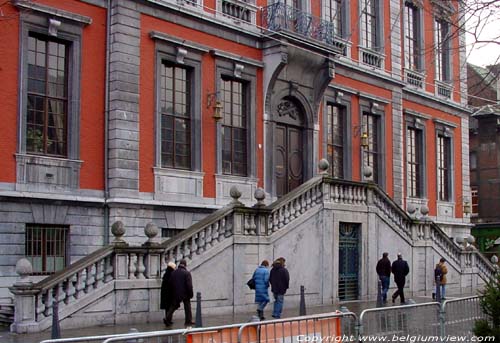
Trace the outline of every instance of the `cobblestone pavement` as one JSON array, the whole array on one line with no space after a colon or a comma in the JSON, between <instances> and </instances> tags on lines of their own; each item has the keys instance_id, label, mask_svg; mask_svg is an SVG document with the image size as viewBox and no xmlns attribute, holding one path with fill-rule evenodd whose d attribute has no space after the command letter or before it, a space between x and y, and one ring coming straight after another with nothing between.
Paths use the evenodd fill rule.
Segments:
<instances>
[{"instance_id":1,"label":"cobblestone pavement","mask_svg":"<svg viewBox=\"0 0 500 343\"><path fill-rule=\"evenodd\" d=\"M141 332L162 330L166 329L162 322L155 322L153 323L142 323L126 325L115 325L97 326L79 329L61 329L61 337L66 338L71 337L128 333L132 327ZM14 334L9 332L7 326L0 326L0 343L38 343L45 339L49 339L51 334L50 329L42 333L32 334ZM313 307L307 308L307 314L326 313L338 310L341 306L345 306L351 311L359 315L364 309L376 307L376 302L372 301L349 301L330 306ZM234 323L239 323L248 322L255 313L251 312L232 315L216 315L203 317L203 326L206 327L224 325ZM179 311L178 315L174 317L174 322L173 329L179 329L183 327L183 313ZM283 313L283 318L298 316L299 312L298 308L294 309L285 309ZM417 297L412 299L417 303L430 302L433 300L429 297ZM265 313L269 318L272 310L272 302L266 306ZM195 305L193 302L193 316ZM390 303L385 306L393 306ZM398 300L395 305L399 305Z\"/></svg>"}]
</instances>

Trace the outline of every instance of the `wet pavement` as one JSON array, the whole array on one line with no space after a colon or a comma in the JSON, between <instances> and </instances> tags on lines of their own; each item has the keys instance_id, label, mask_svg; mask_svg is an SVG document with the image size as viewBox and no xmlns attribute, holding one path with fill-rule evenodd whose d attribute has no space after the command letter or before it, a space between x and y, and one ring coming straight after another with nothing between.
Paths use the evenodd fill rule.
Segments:
<instances>
[{"instance_id":1,"label":"wet pavement","mask_svg":"<svg viewBox=\"0 0 500 343\"><path fill-rule=\"evenodd\" d=\"M79 329L61 329L61 337L64 338L86 336L117 334L130 332L131 328L134 328L141 332L165 330L165 325L161 322L156 322L152 323L143 323L124 325L113 325L97 326ZM0 326L0 343L38 343L43 340L50 339L51 332L50 328L42 333L30 334L18 334L10 333L7 326ZM376 307L376 301L348 301L329 306L313 307L307 307L307 315L313 314L333 312L343 306L347 307L349 311L353 312L359 315L363 310ZM205 327L225 325L235 323L240 323L249 322L255 312L241 313L233 315L208 315L203 317L203 326ZM183 328L183 313L179 312L174 318L174 324L171 329L179 329ZM295 317L299 315L299 308L294 309L284 309L282 318ZM411 299L417 303L423 303L432 301L431 297L416 297ZM266 306L265 315L270 316L272 309L272 302ZM398 300L394 305L389 302L386 306L400 305ZM193 316L195 305L193 302ZM469 295L461 295L461 297Z\"/></svg>"}]
</instances>

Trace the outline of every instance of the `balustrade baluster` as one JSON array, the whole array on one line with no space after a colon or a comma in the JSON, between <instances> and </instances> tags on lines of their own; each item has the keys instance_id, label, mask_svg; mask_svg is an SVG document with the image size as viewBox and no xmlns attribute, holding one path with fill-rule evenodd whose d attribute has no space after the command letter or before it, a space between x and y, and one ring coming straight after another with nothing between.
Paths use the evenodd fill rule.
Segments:
<instances>
[{"instance_id":1,"label":"balustrade baluster","mask_svg":"<svg viewBox=\"0 0 500 343\"><path fill-rule=\"evenodd\" d=\"M78 299L81 295L82 292L84 288L83 277L83 270L81 270L76 273L75 293L74 295L75 299Z\"/></svg>"},{"instance_id":2,"label":"balustrade baluster","mask_svg":"<svg viewBox=\"0 0 500 343\"><path fill-rule=\"evenodd\" d=\"M145 279L145 277L144 273L146 269L145 267L144 260L145 255L142 253L138 253L137 256L137 279Z\"/></svg>"},{"instance_id":3,"label":"balustrade baluster","mask_svg":"<svg viewBox=\"0 0 500 343\"><path fill-rule=\"evenodd\" d=\"M212 246L212 241L213 237L212 236L212 225L210 225L204 230L205 232L205 236L206 246L205 250L210 249Z\"/></svg>"},{"instance_id":4,"label":"balustrade baluster","mask_svg":"<svg viewBox=\"0 0 500 343\"><path fill-rule=\"evenodd\" d=\"M52 293L52 289L47 289L49 290L45 290L43 294L44 311L43 313L45 317L48 317L52 315L53 298Z\"/></svg>"},{"instance_id":5,"label":"balustrade baluster","mask_svg":"<svg viewBox=\"0 0 500 343\"><path fill-rule=\"evenodd\" d=\"M64 287L66 283L65 280L60 282L55 286L56 288L56 299L58 303L59 308L61 308L63 303L65 303L66 297L67 296L66 293L65 287Z\"/></svg>"},{"instance_id":6,"label":"balustrade baluster","mask_svg":"<svg viewBox=\"0 0 500 343\"><path fill-rule=\"evenodd\" d=\"M196 241L197 248L197 252L196 252L198 255L202 253L203 251L203 247L205 243L204 242L204 233L203 231L199 231L197 235L197 243Z\"/></svg>"},{"instance_id":7,"label":"balustrade baluster","mask_svg":"<svg viewBox=\"0 0 500 343\"><path fill-rule=\"evenodd\" d=\"M96 288L100 287L103 283L104 274L103 269L103 264L104 260L100 260L95 263L96 275L96 277L94 287Z\"/></svg>"},{"instance_id":8,"label":"balustrade baluster","mask_svg":"<svg viewBox=\"0 0 500 343\"><path fill-rule=\"evenodd\" d=\"M43 301L43 293L41 293L36 296L36 309L35 307L36 315L36 320L39 321L43 318L40 317L44 316L45 306L45 305Z\"/></svg>"},{"instance_id":9,"label":"balustrade baluster","mask_svg":"<svg viewBox=\"0 0 500 343\"><path fill-rule=\"evenodd\" d=\"M283 224L285 225L289 223L290 219L290 213L289 209L290 203L288 203L284 205L284 217Z\"/></svg>"},{"instance_id":10,"label":"balustrade baluster","mask_svg":"<svg viewBox=\"0 0 500 343\"><path fill-rule=\"evenodd\" d=\"M84 288L85 293L88 293L91 289L92 286L92 289L95 281L94 266L95 265L92 265L85 268L86 274L85 290Z\"/></svg>"},{"instance_id":11,"label":"balustrade baluster","mask_svg":"<svg viewBox=\"0 0 500 343\"><path fill-rule=\"evenodd\" d=\"M75 280L76 276L77 275L73 274L65 280L65 291L66 295L65 300L65 304L67 304L72 300L74 299L74 295L76 291L74 285Z\"/></svg>"},{"instance_id":12,"label":"balustrade baluster","mask_svg":"<svg viewBox=\"0 0 500 343\"><path fill-rule=\"evenodd\" d=\"M114 267L113 266L113 257L111 256L107 256L105 259L105 271L104 282L106 283L110 282L113 278Z\"/></svg>"},{"instance_id":13,"label":"balustrade baluster","mask_svg":"<svg viewBox=\"0 0 500 343\"><path fill-rule=\"evenodd\" d=\"M129 256L128 260L129 264L128 267L129 275L129 279L137 279L136 274L137 268L136 261L137 257L135 253L130 253Z\"/></svg>"}]
</instances>

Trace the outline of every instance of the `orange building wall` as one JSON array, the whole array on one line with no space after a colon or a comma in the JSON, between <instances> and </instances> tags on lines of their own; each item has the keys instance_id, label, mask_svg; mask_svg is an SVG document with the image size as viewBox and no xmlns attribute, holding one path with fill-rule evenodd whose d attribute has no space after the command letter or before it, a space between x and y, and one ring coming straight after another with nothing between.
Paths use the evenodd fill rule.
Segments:
<instances>
[{"instance_id":1,"label":"orange building wall","mask_svg":"<svg viewBox=\"0 0 500 343\"><path fill-rule=\"evenodd\" d=\"M408 109L431 116L433 118L440 119L458 125L453 130L453 147L454 153L453 157L454 175L454 195L455 199L459 199L463 196L461 187L463 174L462 168L462 149L461 119L458 117L415 103L408 101L403 101L403 108ZM437 176L436 153L435 123L431 120L425 121L426 139L426 157L427 196L429 200L429 215L433 216L437 215ZM456 206L455 217L463 217L463 211L462 206ZM406 186L403 191L406 195ZM406 164L404 167L406 173Z\"/></svg>"},{"instance_id":2,"label":"orange building wall","mask_svg":"<svg viewBox=\"0 0 500 343\"><path fill-rule=\"evenodd\" d=\"M80 158L83 162L80 173L80 188L89 189L104 189L104 120L105 40L106 10L99 7L72 0L62 2L55 0L42 0L38 3L65 10L92 18L92 24L84 27L82 41L81 69L80 118ZM13 19L2 20L0 27L0 77L3 81L3 90L4 97L0 103L0 111L3 123L0 130L0 158L3 162L0 171L0 182L16 182L16 167L14 155L17 151L18 104L19 40L19 11L9 3L2 7L3 14Z\"/></svg>"},{"instance_id":3,"label":"orange building wall","mask_svg":"<svg viewBox=\"0 0 500 343\"><path fill-rule=\"evenodd\" d=\"M154 177L153 173L154 159L154 111L154 84L155 70L154 42L149 36L149 32L154 30L205 45L215 46L220 50L241 56L258 60L262 60L262 54L260 50L236 43L211 35L145 15L141 15L141 52L140 127L140 173L139 188L141 192L154 192ZM207 94L216 92L215 58L209 54L205 54L202 59L202 99L201 103L203 140L202 145L202 169L204 173L203 196L208 197L216 197L215 183L216 163L216 144L211 144L216 142L216 124L212 117L213 109L207 107ZM257 175L259 179L259 185L263 186L263 148L258 150L258 143L263 144L263 124L262 71L258 70L257 78L256 100L257 146Z\"/></svg>"}]
</instances>

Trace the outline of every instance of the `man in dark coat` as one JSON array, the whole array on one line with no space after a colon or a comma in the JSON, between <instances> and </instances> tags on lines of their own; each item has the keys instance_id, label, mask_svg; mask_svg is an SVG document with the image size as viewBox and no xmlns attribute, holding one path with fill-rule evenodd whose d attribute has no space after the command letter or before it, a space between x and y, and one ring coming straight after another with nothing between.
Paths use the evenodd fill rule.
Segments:
<instances>
[{"instance_id":1,"label":"man in dark coat","mask_svg":"<svg viewBox=\"0 0 500 343\"><path fill-rule=\"evenodd\" d=\"M284 300L284 296L286 292L289 287L289 275L288 271L285 267L285 260L282 256L273 263L273 268L271 269L270 276L269 280L271 285L271 290L273 294L275 300L274 304L272 318L280 318L282 312Z\"/></svg>"},{"instance_id":2,"label":"man in dark coat","mask_svg":"<svg viewBox=\"0 0 500 343\"><path fill-rule=\"evenodd\" d=\"M192 315L190 299L193 297L193 293L192 278L190 273L186 267L186 262L184 259L179 262L179 266L172 274L170 278L169 284L173 290L174 296L174 301L170 306L167 314L166 323L172 323L172 317L175 310L179 308L181 301L184 305L185 317L185 326L190 328L193 324L192 319Z\"/></svg>"},{"instance_id":3,"label":"man in dark coat","mask_svg":"<svg viewBox=\"0 0 500 343\"><path fill-rule=\"evenodd\" d=\"M174 301L174 297L173 290L169 282L172 274L176 267L175 263L171 262L167 263L167 268L163 276L162 281L161 287L160 308L165 310L165 314L164 323L168 326L174 323L167 321L167 317L170 306Z\"/></svg>"},{"instance_id":4,"label":"man in dark coat","mask_svg":"<svg viewBox=\"0 0 500 343\"><path fill-rule=\"evenodd\" d=\"M396 298L400 295L401 304L405 303L404 291L405 279L409 272L409 268L408 264L402 257L401 253L398 253L397 260L393 262L392 267L392 272L394 275L394 279L396 284L398 288L396 292L392 295L392 302L394 303Z\"/></svg>"},{"instance_id":5,"label":"man in dark coat","mask_svg":"<svg viewBox=\"0 0 500 343\"><path fill-rule=\"evenodd\" d=\"M391 265L390 261L388 257L388 253L384 252L382 257L378 262L376 266L376 271L381 282L382 290L382 299L385 304L387 301L387 293L389 288L391 271Z\"/></svg>"}]
</instances>

